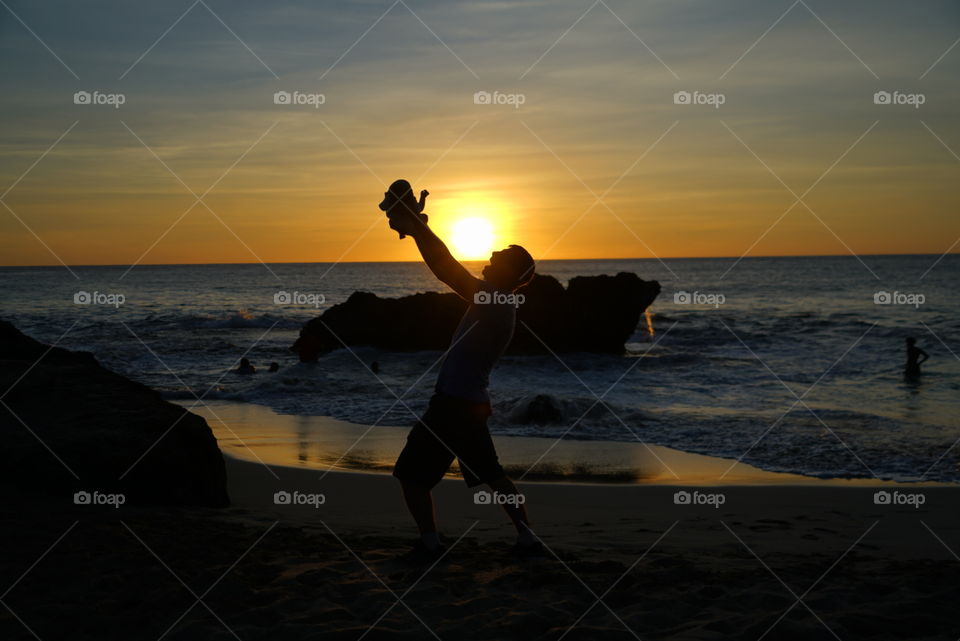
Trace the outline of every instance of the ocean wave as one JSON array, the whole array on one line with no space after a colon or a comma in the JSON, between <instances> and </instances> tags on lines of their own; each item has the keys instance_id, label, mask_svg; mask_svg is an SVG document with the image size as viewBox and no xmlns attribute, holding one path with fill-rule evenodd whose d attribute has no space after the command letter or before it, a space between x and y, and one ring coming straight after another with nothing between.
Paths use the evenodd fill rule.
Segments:
<instances>
[{"instance_id":1,"label":"ocean wave","mask_svg":"<svg viewBox=\"0 0 960 641\"><path fill-rule=\"evenodd\" d=\"M158 314L148 316L142 322L148 324L161 324L170 325L184 329L201 329L205 330L220 329L267 329L273 327L288 329L299 329L303 324L303 319L273 314L252 314L245 309L220 313Z\"/></svg>"}]
</instances>

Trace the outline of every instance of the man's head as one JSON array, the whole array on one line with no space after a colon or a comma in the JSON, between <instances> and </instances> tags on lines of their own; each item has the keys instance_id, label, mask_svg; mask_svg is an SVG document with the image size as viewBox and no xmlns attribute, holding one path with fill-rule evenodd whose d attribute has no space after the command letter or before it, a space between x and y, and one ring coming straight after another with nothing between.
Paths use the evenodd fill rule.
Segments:
<instances>
[{"instance_id":1,"label":"man's head","mask_svg":"<svg viewBox=\"0 0 960 641\"><path fill-rule=\"evenodd\" d=\"M916 344L916 339L913 337L907 337L906 339L906 343L908 346L912 346Z\"/></svg>"},{"instance_id":2,"label":"man's head","mask_svg":"<svg viewBox=\"0 0 960 641\"><path fill-rule=\"evenodd\" d=\"M535 263L528 251L519 245L510 245L506 248L492 253L489 263L482 270L483 279L498 289L511 292L528 283L534 277Z\"/></svg>"}]
</instances>

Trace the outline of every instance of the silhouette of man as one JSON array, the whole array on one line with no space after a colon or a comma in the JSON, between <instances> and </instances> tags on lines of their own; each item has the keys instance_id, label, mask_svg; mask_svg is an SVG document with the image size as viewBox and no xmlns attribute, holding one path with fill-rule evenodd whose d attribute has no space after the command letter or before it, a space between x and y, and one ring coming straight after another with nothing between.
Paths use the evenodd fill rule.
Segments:
<instances>
[{"instance_id":1,"label":"silhouette of man","mask_svg":"<svg viewBox=\"0 0 960 641\"><path fill-rule=\"evenodd\" d=\"M408 214L391 219L391 228L414 238L424 261L436 277L469 303L440 368L433 395L426 412L410 431L406 444L396 462L393 473L400 481L406 504L419 529L420 537L411 555L424 561L440 558L446 551L439 539L431 491L441 480L456 456L468 488L488 484L516 527L518 535L514 551L521 556L541 556L543 548L530 529L524 502L501 466L486 423L491 411L488 385L489 373L513 337L517 304L510 294L533 278L535 264L529 253L521 246L513 245L492 254L479 279L469 273L421 218Z\"/></svg>"},{"instance_id":2,"label":"silhouette of man","mask_svg":"<svg viewBox=\"0 0 960 641\"><path fill-rule=\"evenodd\" d=\"M916 339L909 336L906 340L906 346L907 358L904 370L904 375L909 378L915 378L920 376L921 372L920 365L929 359L929 354L920 348L916 346ZM919 360L921 356L923 360Z\"/></svg>"}]
</instances>

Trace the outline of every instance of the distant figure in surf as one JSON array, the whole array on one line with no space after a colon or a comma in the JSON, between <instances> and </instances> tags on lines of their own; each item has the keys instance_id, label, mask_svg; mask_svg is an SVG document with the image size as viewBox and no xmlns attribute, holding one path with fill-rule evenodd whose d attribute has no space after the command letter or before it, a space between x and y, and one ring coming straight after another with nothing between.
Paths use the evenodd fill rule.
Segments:
<instances>
[{"instance_id":1,"label":"distant figure in surf","mask_svg":"<svg viewBox=\"0 0 960 641\"><path fill-rule=\"evenodd\" d=\"M380 366L378 361L373 361L371 365L371 370L374 374L378 374L380 371Z\"/></svg>"},{"instance_id":2,"label":"distant figure in surf","mask_svg":"<svg viewBox=\"0 0 960 641\"><path fill-rule=\"evenodd\" d=\"M271 362L269 365L268 372L274 373L278 371L279 371L279 364L275 362Z\"/></svg>"},{"instance_id":3,"label":"distant figure in surf","mask_svg":"<svg viewBox=\"0 0 960 641\"><path fill-rule=\"evenodd\" d=\"M250 362L248 358L242 358L239 366L235 371L236 373L245 375L254 374L256 373L256 369Z\"/></svg>"},{"instance_id":4,"label":"distant figure in surf","mask_svg":"<svg viewBox=\"0 0 960 641\"><path fill-rule=\"evenodd\" d=\"M922 349L916 346L916 339L911 336L906 339L906 354L907 358L904 370L904 376L908 378L916 378L920 376L921 371L920 365L929 359L929 354Z\"/></svg>"},{"instance_id":5,"label":"distant figure in surf","mask_svg":"<svg viewBox=\"0 0 960 641\"><path fill-rule=\"evenodd\" d=\"M407 231L404 227L410 214L418 216L423 223L427 223L427 216L422 213L425 207L426 198L430 193L426 190L421 190L419 202L414 198L412 187L408 181L400 179L393 182L385 193L383 201L379 204L379 208L386 213L390 222L389 227L398 232L401 239L406 237Z\"/></svg>"}]
</instances>

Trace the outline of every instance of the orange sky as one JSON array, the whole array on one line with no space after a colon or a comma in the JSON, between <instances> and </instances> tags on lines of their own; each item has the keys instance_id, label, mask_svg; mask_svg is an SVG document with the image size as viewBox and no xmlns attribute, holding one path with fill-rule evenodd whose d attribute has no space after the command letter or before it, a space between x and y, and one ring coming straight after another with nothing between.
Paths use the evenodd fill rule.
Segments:
<instances>
[{"instance_id":1,"label":"orange sky","mask_svg":"<svg viewBox=\"0 0 960 641\"><path fill-rule=\"evenodd\" d=\"M76 35L96 25L96 16L53 17L25 9L25 18L63 58L62 66L27 32L7 23L5 48L26 60L24 66L2 71L4 145L0 146L0 190L0 263L9 265L175 263L417 260L414 244L398 240L376 208L386 184L400 176L431 192L426 213L443 236L465 217L489 220L496 245L523 243L538 259L909 253L942 254L960 235L958 97L955 83L960 47L931 66L955 38L936 10L906 16L890 6L854 24L842 10L820 16L843 31L843 44L802 9L785 17L759 44L747 49L784 9L744 1L743 12L718 16L728 28L721 37L708 29L712 15L616 6L618 18L642 31L660 61L606 11L592 12L561 40L557 40L584 9L563 8L534 20L522 3L504 3L498 11L471 3L432 4L421 17L443 36L444 47L407 13L389 14L375 28L388 30L353 43L383 10L353 7L312 24L309 16L250 4L249 13L224 16L256 57L217 23L190 16L118 80L175 16L160 8L132 23L130 38L89 40ZM73 104L74 91L97 88L125 95L122 107ZM924 106L874 104L874 91L896 89L924 94ZM321 106L274 104L274 92L301 90L325 95ZM723 94L723 106L675 104L675 91ZM523 105L474 103L476 90L522 96Z\"/></svg>"}]
</instances>

